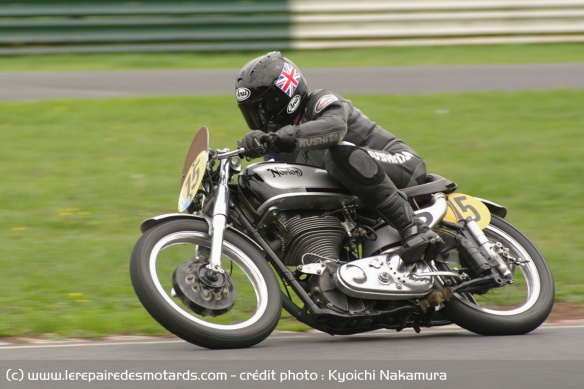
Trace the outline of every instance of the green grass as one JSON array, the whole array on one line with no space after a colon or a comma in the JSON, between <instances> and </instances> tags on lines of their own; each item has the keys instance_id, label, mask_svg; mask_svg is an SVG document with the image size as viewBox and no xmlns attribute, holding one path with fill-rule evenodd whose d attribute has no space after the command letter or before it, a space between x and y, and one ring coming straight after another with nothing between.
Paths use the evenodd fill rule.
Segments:
<instances>
[{"instance_id":1,"label":"green grass","mask_svg":"<svg viewBox=\"0 0 584 389\"><path fill-rule=\"evenodd\" d=\"M52 333L61 336L100 336L110 334L161 334L165 332L146 313L133 293L128 273L130 251L140 234L139 225L147 217L176 210L180 172L191 138L199 127L205 125L211 129L212 147L232 147L245 131L244 123L230 96L220 97L194 97L115 99L94 101L66 100L0 104L0 133L2 141L0 232L0 305L2 309L0 335L9 336ZM430 171L439 173L457 182L462 192L490 199L509 207L509 220L524 231L539 247L549 261L557 282L558 300L584 302L584 264L582 260L584 227L582 222L584 189L580 178L584 176L584 91L560 91L416 96L354 96L353 100L367 115L404 139L426 158ZM295 327L295 321L284 320L280 328Z\"/></svg>"},{"instance_id":2,"label":"green grass","mask_svg":"<svg viewBox=\"0 0 584 389\"><path fill-rule=\"evenodd\" d=\"M567 62L584 62L584 44L579 43L571 44L556 44L465 46L407 47L317 50L311 51L281 51L301 67L379 66L445 65L462 64L544 63ZM266 52L193 53L86 54L80 55L65 54L61 55L17 56L0 58L0 71L41 71L146 69L230 68L238 68L253 58Z\"/></svg>"}]
</instances>

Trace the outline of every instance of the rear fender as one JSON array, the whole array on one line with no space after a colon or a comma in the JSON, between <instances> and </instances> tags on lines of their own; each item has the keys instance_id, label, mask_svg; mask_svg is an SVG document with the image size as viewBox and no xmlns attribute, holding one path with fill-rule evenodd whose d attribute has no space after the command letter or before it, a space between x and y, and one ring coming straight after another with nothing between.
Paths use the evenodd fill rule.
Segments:
<instances>
[{"instance_id":1,"label":"rear fender","mask_svg":"<svg viewBox=\"0 0 584 389\"><path fill-rule=\"evenodd\" d=\"M491 213L499 217L504 218L506 217L507 213L507 208L503 206L488 200L476 197L475 198L483 203L488 209Z\"/></svg>"},{"instance_id":2,"label":"rear fender","mask_svg":"<svg viewBox=\"0 0 584 389\"><path fill-rule=\"evenodd\" d=\"M143 221L140 228L143 233L156 226L162 223L173 220L199 220L204 221L208 224L208 229L210 236L212 233L212 218L208 216L201 216L183 213L170 213L152 217ZM263 248L246 234L232 227L228 227L227 230L246 240L254 246L262 253L264 252Z\"/></svg>"}]
</instances>

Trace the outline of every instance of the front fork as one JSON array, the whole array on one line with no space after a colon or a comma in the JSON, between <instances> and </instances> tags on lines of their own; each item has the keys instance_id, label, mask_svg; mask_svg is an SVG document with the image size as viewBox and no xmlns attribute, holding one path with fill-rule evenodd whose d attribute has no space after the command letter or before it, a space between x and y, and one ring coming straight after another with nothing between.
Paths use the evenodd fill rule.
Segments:
<instances>
[{"instance_id":1,"label":"front fork","mask_svg":"<svg viewBox=\"0 0 584 389\"><path fill-rule=\"evenodd\" d=\"M221 264L222 249L224 233L227 223L227 216L229 208L229 191L228 184L230 164L229 159L220 159L219 180L215 193L215 201L213 210L210 235L211 234L212 239L209 263L206 267L212 272L224 273Z\"/></svg>"}]
</instances>

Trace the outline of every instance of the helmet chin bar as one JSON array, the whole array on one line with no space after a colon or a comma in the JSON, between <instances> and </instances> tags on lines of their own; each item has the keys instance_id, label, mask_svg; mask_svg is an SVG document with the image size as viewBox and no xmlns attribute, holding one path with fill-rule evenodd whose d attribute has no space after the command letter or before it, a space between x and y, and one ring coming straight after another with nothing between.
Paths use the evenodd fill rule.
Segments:
<instances>
[{"instance_id":1,"label":"helmet chin bar","mask_svg":"<svg viewBox=\"0 0 584 389\"><path fill-rule=\"evenodd\" d=\"M281 128L283 127L283 125L278 123L272 122L268 122L261 130L267 133L273 133L277 131Z\"/></svg>"}]
</instances>

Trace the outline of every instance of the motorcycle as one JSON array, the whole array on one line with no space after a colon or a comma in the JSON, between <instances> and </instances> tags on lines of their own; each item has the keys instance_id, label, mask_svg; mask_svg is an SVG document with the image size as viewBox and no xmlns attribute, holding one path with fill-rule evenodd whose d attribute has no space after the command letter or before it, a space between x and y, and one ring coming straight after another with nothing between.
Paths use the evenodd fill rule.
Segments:
<instances>
[{"instance_id":1,"label":"motorcycle","mask_svg":"<svg viewBox=\"0 0 584 389\"><path fill-rule=\"evenodd\" d=\"M438 233L444 242L441 249L412 264L403 262L399 255L401 241L398 232L368 209L353 195L330 177L325 170L302 164L262 161L242 168L242 149L209 149L209 132L204 126L193 139L184 164L177 212L146 219L141 226L142 233L131 255L130 270L133 287L140 301L151 316L170 332L190 343L210 349L251 347L266 339L277 326L283 309L299 321L313 328L332 335L347 335L382 329L400 330L454 324L480 335L513 335L531 332L544 322L553 307L554 284L551 272L542 254L526 236L506 220L507 209L493 202L458 192L455 182L431 173L426 183L404 189L416 214Z\"/></svg>"}]
</instances>

